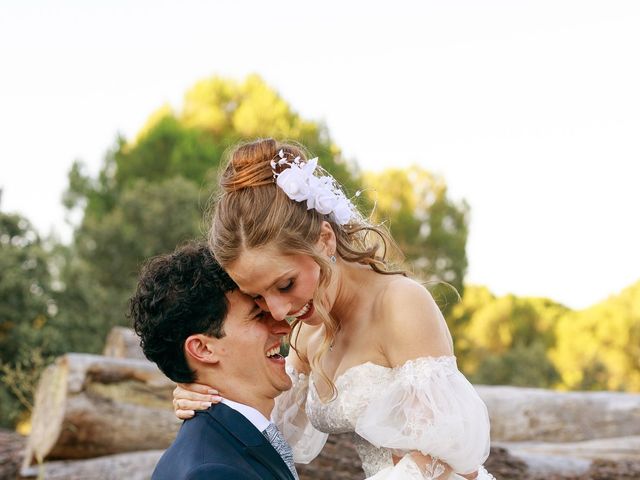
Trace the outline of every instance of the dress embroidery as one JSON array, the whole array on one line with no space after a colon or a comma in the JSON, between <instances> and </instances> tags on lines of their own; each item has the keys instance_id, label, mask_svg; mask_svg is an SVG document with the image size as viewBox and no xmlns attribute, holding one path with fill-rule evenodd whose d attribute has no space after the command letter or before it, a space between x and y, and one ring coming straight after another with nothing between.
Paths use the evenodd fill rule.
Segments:
<instances>
[{"instance_id":1,"label":"dress embroidery","mask_svg":"<svg viewBox=\"0 0 640 480\"><path fill-rule=\"evenodd\" d=\"M473 432L478 439L461 438L456 433L467 427L469 420L437 406L448 405L460 394L467 397L460 400L477 409L478 417L486 414L486 408L470 385L457 370L455 357L425 357L410 361L397 368L390 368L368 362L348 369L336 379L335 384L338 394L332 401L325 403L320 399L312 377L297 373L289 367L288 371L294 383L294 389L282 395L277 401L276 412L286 412L286 418L296 418L297 426L289 428L298 434L298 445L283 431L293 447L296 461L300 461L299 452L305 452L305 463L321 450L327 434L350 434L367 477L384 480L386 471L392 472L401 466L394 466L392 455L403 458L408 451L420 450L418 444L426 437L435 437L437 446L444 445L450 451L465 450L470 442L476 442L470 455L478 461L473 468L477 468L486 457L483 448L488 455L488 419L478 418L478 425ZM444 471L440 462L451 463L447 455L432 454L428 447L426 452L434 456L434 461L421 472L413 461L404 461L400 478L408 480L445 479L439 477ZM292 415L294 403L306 412L306 427L302 423L302 415ZM477 480L490 480L494 478L480 466ZM423 408L424 394L433 401L433 408ZM455 473L447 476L447 480L464 479ZM371 407L376 401L382 408L372 411ZM397 446L386 448L388 439ZM375 431L381 423L386 430ZM420 390L426 379L426 392ZM286 419L280 418L284 423L281 428L287 428ZM448 392L442 390L455 388L460 390ZM389 407L388 401L399 408ZM466 459L469 455L465 451L462 457Z\"/></svg>"}]
</instances>

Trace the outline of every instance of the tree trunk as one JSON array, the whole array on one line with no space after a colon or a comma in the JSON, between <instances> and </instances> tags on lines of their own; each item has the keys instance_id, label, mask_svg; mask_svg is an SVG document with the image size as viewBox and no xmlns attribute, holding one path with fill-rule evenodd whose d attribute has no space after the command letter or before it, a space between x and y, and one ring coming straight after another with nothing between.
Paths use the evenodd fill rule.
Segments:
<instances>
[{"instance_id":1,"label":"tree trunk","mask_svg":"<svg viewBox=\"0 0 640 480\"><path fill-rule=\"evenodd\" d=\"M124 327L117 327L112 327L112 329L107 337L103 354L104 356L118 358L130 358L146 360L141 347L139 338L132 329Z\"/></svg>"},{"instance_id":2,"label":"tree trunk","mask_svg":"<svg viewBox=\"0 0 640 480\"><path fill-rule=\"evenodd\" d=\"M24 446L26 443L26 438L21 435L9 430L0 429L0 479L4 479L8 480L17 478L21 462L24 452Z\"/></svg>"},{"instance_id":3,"label":"tree trunk","mask_svg":"<svg viewBox=\"0 0 640 480\"><path fill-rule=\"evenodd\" d=\"M41 471L45 474L41 477L50 480L148 480L163 452L161 449L112 455L88 460L58 461L46 462L41 466L37 465L22 469L20 479L37 478Z\"/></svg>"},{"instance_id":4,"label":"tree trunk","mask_svg":"<svg viewBox=\"0 0 640 480\"><path fill-rule=\"evenodd\" d=\"M172 408L172 390L175 386L151 362L133 359L118 359L94 355L70 353L59 358L43 372L36 394L32 422L32 430L28 442L24 465L28 467L34 460L57 459L81 459L126 452L167 448L175 436L181 422L175 417Z\"/></svg>"},{"instance_id":5,"label":"tree trunk","mask_svg":"<svg viewBox=\"0 0 640 480\"><path fill-rule=\"evenodd\" d=\"M541 441L546 442L575 442L587 440L640 435L640 394L609 392L559 392L541 389L497 386L477 386L477 391L487 405L491 421L491 440L499 442Z\"/></svg>"}]
</instances>

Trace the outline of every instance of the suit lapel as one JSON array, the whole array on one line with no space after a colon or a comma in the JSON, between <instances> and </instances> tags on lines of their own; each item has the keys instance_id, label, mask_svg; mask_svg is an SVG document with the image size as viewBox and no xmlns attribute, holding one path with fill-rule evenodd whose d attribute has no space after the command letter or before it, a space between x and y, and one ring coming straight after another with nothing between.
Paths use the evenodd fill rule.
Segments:
<instances>
[{"instance_id":1,"label":"suit lapel","mask_svg":"<svg viewBox=\"0 0 640 480\"><path fill-rule=\"evenodd\" d=\"M246 453L262 464L272 472L276 478L284 480L293 480L294 478L286 464L282 458L261 432L248 420L242 415L231 408L223 404L216 404L210 408L207 412L234 437L245 446Z\"/></svg>"},{"instance_id":2,"label":"suit lapel","mask_svg":"<svg viewBox=\"0 0 640 480\"><path fill-rule=\"evenodd\" d=\"M278 453L269 442L265 439L266 444L264 445L248 447L246 449L247 454L253 457L272 471L277 478L289 480L294 480L294 477L286 464Z\"/></svg>"}]
</instances>

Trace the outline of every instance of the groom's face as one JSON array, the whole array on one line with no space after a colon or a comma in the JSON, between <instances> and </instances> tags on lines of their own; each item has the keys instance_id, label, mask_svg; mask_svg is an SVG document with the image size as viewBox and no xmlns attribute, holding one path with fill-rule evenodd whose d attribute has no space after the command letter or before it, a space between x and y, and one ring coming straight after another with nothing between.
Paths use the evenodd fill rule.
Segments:
<instances>
[{"instance_id":1,"label":"groom's face","mask_svg":"<svg viewBox=\"0 0 640 480\"><path fill-rule=\"evenodd\" d=\"M229 308L224 323L224 337L216 340L216 348L222 380L220 385L224 384L227 388L227 398L249 404L251 399L271 399L291 388L291 381L285 370L285 360L279 354L281 339L291 331L287 322L274 320L270 314L262 311L251 298L236 290L226 294ZM238 395L237 399L232 397Z\"/></svg>"}]
</instances>

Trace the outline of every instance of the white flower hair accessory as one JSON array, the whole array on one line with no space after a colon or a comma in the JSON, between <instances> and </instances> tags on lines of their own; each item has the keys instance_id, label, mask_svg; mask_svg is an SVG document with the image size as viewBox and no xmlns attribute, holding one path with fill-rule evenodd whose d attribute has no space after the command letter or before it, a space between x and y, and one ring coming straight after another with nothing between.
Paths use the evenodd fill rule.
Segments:
<instances>
[{"instance_id":1,"label":"white flower hair accessory","mask_svg":"<svg viewBox=\"0 0 640 480\"><path fill-rule=\"evenodd\" d=\"M271 165L275 181L278 187L282 189L289 198L297 202L306 201L307 209L314 209L323 215L330 215L332 220L341 225L348 224L357 214L354 205L345 195L333 177L318 166L318 157L313 158L307 161L302 160L299 156L290 159L293 155L286 153L281 149L276 158L271 161ZM290 168L281 168L286 164ZM361 193L357 191L356 196Z\"/></svg>"}]
</instances>

